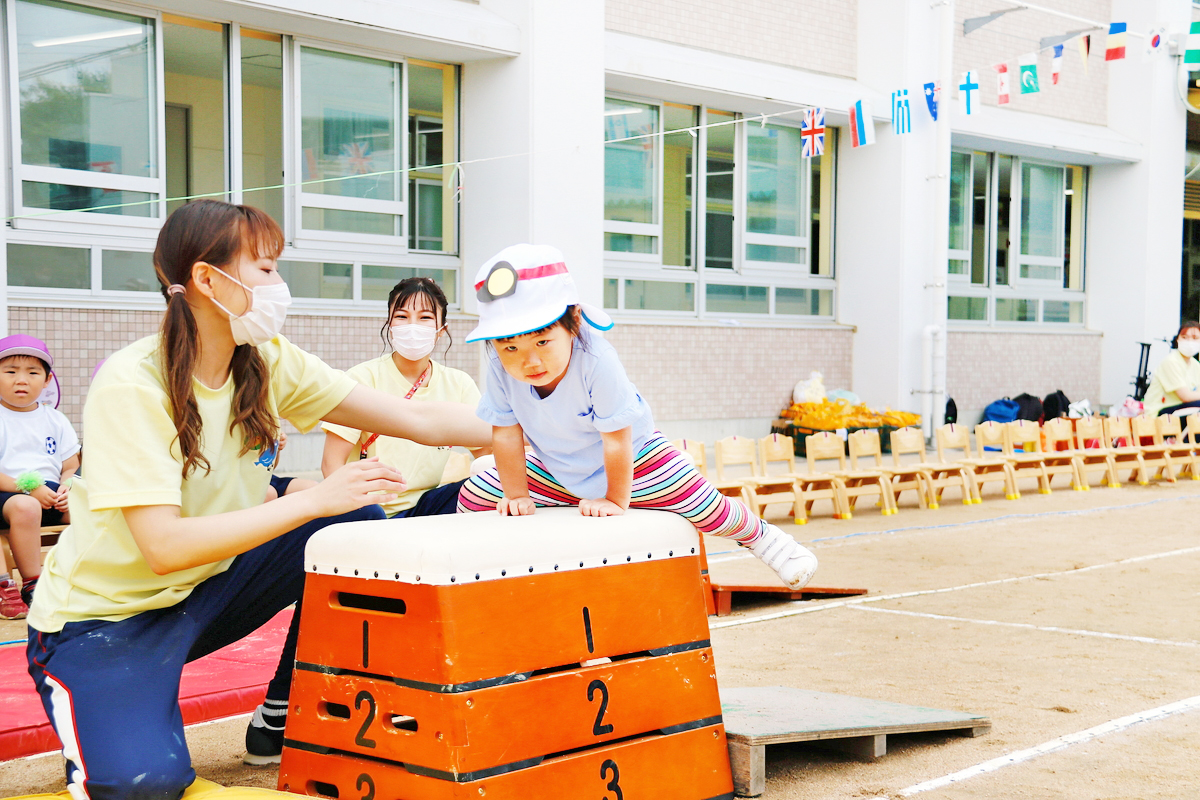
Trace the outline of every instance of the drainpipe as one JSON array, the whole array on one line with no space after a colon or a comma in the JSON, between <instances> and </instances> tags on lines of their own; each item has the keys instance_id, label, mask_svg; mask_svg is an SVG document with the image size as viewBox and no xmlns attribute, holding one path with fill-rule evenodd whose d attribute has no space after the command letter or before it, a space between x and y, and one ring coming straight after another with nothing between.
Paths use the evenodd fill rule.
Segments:
<instances>
[{"instance_id":1,"label":"drainpipe","mask_svg":"<svg viewBox=\"0 0 1200 800\"><path fill-rule=\"evenodd\" d=\"M935 0L930 8L939 8L938 80L940 85L939 112L936 124L935 169L930 184L935 192L932 258L929 280L925 287L928 292L927 304L929 324L923 329L928 349L924 368L929 374L922 388L923 405L922 426L927 440L932 437L933 429L941 424L946 402L946 324L947 320L951 149L951 115L957 112L952 100L954 81L952 52L955 32L955 0Z\"/></svg>"},{"instance_id":2,"label":"drainpipe","mask_svg":"<svg viewBox=\"0 0 1200 800\"><path fill-rule=\"evenodd\" d=\"M927 441L931 439L935 425L935 415L943 413L945 405L945 391L944 382L946 353L945 334L940 325L930 324L924 327L922 334L922 373L921 400L922 432Z\"/></svg>"}]
</instances>

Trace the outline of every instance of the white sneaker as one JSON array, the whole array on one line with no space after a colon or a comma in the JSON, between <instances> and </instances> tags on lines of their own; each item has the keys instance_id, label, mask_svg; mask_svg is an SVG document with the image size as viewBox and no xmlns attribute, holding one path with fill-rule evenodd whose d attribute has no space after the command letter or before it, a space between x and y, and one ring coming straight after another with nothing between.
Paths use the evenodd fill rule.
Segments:
<instances>
[{"instance_id":1,"label":"white sneaker","mask_svg":"<svg viewBox=\"0 0 1200 800\"><path fill-rule=\"evenodd\" d=\"M786 585L793 589L798 590L809 582L817 569L818 563L816 556L775 525L768 524L762 537L749 547L752 553L775 571Z\"/></svg>"}]
</instances>

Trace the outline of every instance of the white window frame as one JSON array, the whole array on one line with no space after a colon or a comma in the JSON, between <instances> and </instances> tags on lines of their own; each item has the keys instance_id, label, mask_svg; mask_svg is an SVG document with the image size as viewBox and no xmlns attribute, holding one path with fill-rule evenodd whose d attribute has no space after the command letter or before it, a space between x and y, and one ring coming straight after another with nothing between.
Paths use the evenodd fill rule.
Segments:
<instances>
[{"instance_id":1,"label":"white window frame","mask_svg":"<svg viewBox=\"0 0 1200 800\"><path fill-rule=\"evenodd\" d=\"M604 258L609 261L635 262L640 264L662 266L663 161L664 114L662 101L644 99L618 93L605 92L604 99L649 106L656 109L656 129L651 141L653 145L655 171L654 212L655 223L638 223L603 219L604 233L608 233L647 236L654 238L657 252L648 254L619 251L604 251ZM604 151L607 152L608 142L604 142Z\"/></svg>"},{"instance_id":2,"label":"white window frame","mask_svg":"<svg viewBox=\"0 0 1200 800\"><path fill-rule=\"evenodd\" d=\"M408 253L407 195L408 191L408 78L407 59L380 51L344 46L296 36L292 38L292 114L291 123L292 139L291 162L293 176L303 176L302 123L302 84L301 49L305 47L326 52L366 57L391 63L400 85L400 91L393 101L393 112L396 123L396 201L328 195L305 191L299 181L291 181L292 209L290 214L295 230L294 242L297 246L309 245L315 248L335 242L348 251L370 253L380 246L393 248L400 253ZM314 230L303 227L303 212L306 207L393 215L399 217L396 235L389 235Z\"/></svg>"},{"instance_id":3,"label":"white window frame","mask_svg":"<svg viewBox=\"0 0 1200 800\"><path fill-rule=\"evenodd\" d=\"M949 249L948 261L966 261L968 271L964 274L951 273L947 263L947 279L953 286L955 295L962 295L966 292L958 292L959 288L978 287L986 287L990 281L990 261L985 273L985 283L981 285L971 283L971 273L973 252L971 248L972 244L974 220L974 177L975 159L979 156L975 151L957 149L953 152L967 154L970 160L968 165L967 188L968 199L964 222L966 229L967 249ZM994 221L985 227L985 248L991 248ZM991 193L992 166L989 162L987 193Z\"/></svg>"},{"instance_id":4,"label":"white window frame","mask_svg":"<svg viewBox=\"0 0 1200 800\"><path fill-rule=\"evenodd\" d=\"M97 227L157 230L165 217L166 180L165 175L165 93L162 15L160 11L104 1L73 4L85 9L93 8L118 12L151 20L154 36L153 74L151 78L154 100L150 105L154 118L151 128L156 139L157 177L143 177L27 165L23 163L21 149L21 124L19 103L20 91L15 0L5 3L6 41L8 49L10 146L9 151L12 179L9 198L13 214L12 227L36 230L95 232ZM23 203L23 185L25 181L139 192L156 196L158 200L147 203L152 212L148 217L139 217L83 211L65 211L28 207Z\"/></svg>"},{"instance_id":5,"label":"white window frame","mask_svg":"<svg viewBox=\"0 0 1200 800\"><path fill-rule=\"evenodd\" d=\"M1011 186L1012 192L1011 207L1020 226L1023 204L1023 176L1024 166L1028 164L1058 169L1061 173L1064 192L1058 199L1059 214L1062 225L1063 236L1056 236L1056 244L1057 256L1038 256L1026 255L1021 252L1021 242L1020 237L1023 231L1018 230L1015 251L1016 270L1009 275L1012 285L1022 288L1044 288L1053 285L1061 290L1066 268L1063 240L1068 222L1065 212L1066 201L1065 197L1066 175L1067 165L1033 159L1014 158L1014 173ZM1030 278L1021 276L1021 270L1023 266L1046 267L1056 268L1057 274L1055 278Z\"/></svg>"}]
</instances>

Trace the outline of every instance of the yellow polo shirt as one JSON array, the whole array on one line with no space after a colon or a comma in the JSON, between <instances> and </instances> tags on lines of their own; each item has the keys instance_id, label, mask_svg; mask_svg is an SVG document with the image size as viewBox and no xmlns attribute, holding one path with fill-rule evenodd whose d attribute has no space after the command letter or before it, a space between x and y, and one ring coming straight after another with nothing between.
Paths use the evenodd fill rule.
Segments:
<instances>
[{"instance_id":1,"label":"yellow polo shirt","mask_svg":"<svg viewBox=\"0 0 1200 800\"><path fill-rule=\"evenodd\" d=\"M1195 358L1185 357L1177 351L1172 351L1170 355L1163 360L1153 372L1149 386L1144 399L1144 410L1147 415L1154 416L1163 408L1178 405L1184 402L1175 392L1181 388L1200 389L1200 363Z\"/></svg>"},{"instance_id":2,"label":"yellow polo shirt","mask_svg":"<svg viewBox=\"0 0 1200 800\"><path fill-rule=\"evenodd\" d=\"M382 462L401 470L409 488L394 501L382 506L389 516L414 506L423 493L438 486L451 450L447 447L432 447L397 438L381 436L368 449L368 456L378 456ZM481 396L476 384L465 372L433 362L430 377L414 394L412 400L450 401L476 406ZM348 376L363 384L403 399L413 385L404 377L388 354L354 366L347 371ZM355 445L347 461L358 460L362 443L370 437L370 432L323 422L321 428Z\"/></svg>"},{"instance_id":3,"label":"yellow polo shirt","mask_svg":"<svg viewBox=\"0 0 1200 800\"><path fill-rule=\"evenodd\" d=\"M84 410L86 445L82 478L74 479L69 497L71 523L47 557L27 624L43 632L59 631L65 623L93 619L117 621L144 611L173 606L188 596L199 582L227 570L232 558L159 576L149 568L128 527L121 509L128 506L179 505L183 517L207 516L262 505L275 459L275 448L240 453L245 439L239 430L232 434L234 380L214 390L193 379L193 387L202 423L200 447L212 470L197 469L186 479L160 367L160 338L156 335L137 341L108 358L89 388ZM307 432L351 392L356 383L280 336L258 348L270 372L268 403L270 412Z\"/></svg>"}]
</instances>

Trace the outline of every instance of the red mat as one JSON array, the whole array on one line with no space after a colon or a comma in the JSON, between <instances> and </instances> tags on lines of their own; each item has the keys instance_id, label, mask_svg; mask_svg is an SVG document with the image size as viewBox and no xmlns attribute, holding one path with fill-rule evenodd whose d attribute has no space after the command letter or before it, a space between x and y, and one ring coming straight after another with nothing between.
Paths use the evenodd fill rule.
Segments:
<instances>
[{"instance_id":1,"label":"red mat","mask_svg":"<svg viewBox=\"0 0 1200 800\"><path fill-rule=\"evenodd\" d=\"M292 613L288 608L250 636L187 665L183 670L180 692L180 702L185 725L250 712L263 700L267 684L273 676ZM61 749L61 745L46 717L43 707L27 671L24 645L0 647L0 756L0 761Z\"/></svg>"}]
</instances>

